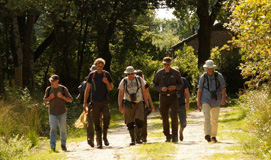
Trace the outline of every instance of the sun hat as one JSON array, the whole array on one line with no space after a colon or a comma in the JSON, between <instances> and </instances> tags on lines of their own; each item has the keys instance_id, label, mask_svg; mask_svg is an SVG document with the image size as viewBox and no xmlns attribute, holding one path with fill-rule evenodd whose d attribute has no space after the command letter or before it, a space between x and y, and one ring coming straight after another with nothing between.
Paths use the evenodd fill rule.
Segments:
<instances>
[{"instance_id":1,"label":"sun hat","mask_svg":"<svg viewBox=\"0 0 271 160\"><path fill-rule=\"evenodd\" d=\"M126 70L124 72L125 74L134 73L135 73L135 71L133 67L131 66L126 67Z\"/></svg>"},{"instance_id":2,"label":"sun hat","mask_svg":"<svg viewBox=\"0 0 271 160\"><path fill-rule=\"evenodd\" d=\"M203 66L205 68L213 68L217 66L215 65L213 60L207 60Z\"/></svg>"}]
</instances>

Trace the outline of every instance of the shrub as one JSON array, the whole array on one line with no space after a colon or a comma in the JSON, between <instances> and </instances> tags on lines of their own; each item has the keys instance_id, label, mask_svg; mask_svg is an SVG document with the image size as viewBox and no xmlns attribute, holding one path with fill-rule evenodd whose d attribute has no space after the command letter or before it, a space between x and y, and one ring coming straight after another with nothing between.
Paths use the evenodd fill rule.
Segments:
<instances>
[{"instance_id":1,"label":"shrub","mask_svg":"<svg viewBox=\"0 0 271 160\"><path fill-rule=\"evenodd\" d=\"M265 158L270 159L271 157L271 133L270 135L271 127L271 96L270 91L271 87L269 86L263 86L261 90L257 90L249 91L245 94L240 97L241 102L241 107L245 109L246 111L246 115L247 115L246 119L251 126L251 133L253 133L258 140L257 144L254 144L255 149L259 155L264 157Z\"/></svg>"},{"instance_id":2,"label":"shrub","mask_svg":"<svg viewBox=\"0 0 271 160\"><path fill-rule=\"evenodd\" d=\"M18 159L22 157L27 155L29 150L31 146L31 143L27 138L21 137L17 136L10 138L7 140L3 139L5 138L0 138L0 159L10 160L14 159Z\"/></svg>"}]
</instances>

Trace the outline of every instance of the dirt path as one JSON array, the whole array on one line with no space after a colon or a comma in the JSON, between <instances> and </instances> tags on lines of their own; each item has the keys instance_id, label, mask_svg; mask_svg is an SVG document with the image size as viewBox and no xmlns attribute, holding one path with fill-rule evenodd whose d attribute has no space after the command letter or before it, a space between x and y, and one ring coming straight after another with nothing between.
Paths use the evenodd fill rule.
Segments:
<instances>
[{"instance_id":1,"label":"dirt path","mask_svg":"<svg viewBox=\"0 0 271 160\"><path fill-rule=\"evenodd\" d=\"M233 151L227 150L227 147L236 145L234 141L219 140L219 137L217 137L219 142L217 143L208 143L204 140L203 123L203 113L198 111L194 111L189 113L187 118L188 124L184 132L184 141L177 144L178 151L176 154L175 159L189 159L193 160L204 159L208 159L208 157L215 153L232 153ZM129 144L130 140L128 131L124 125L121 128L113 130L109 130L108 138L111 146L106 146L102 149L92 148L88 145L86 141L77 143L69 143L68 146L69 151L67 156L69 160L84 160L89 159L98 160L104 160L121 159L120 154L127 153L129 152ZM152 139L148 139L148 142L152 143L152 141L158 142L162 142L164 141ZM150 128L148 132L162 132L162 130L154 130ZM133 159L133 155L125 156L125 159ZM228 110L225 108L221 108L221 112L225 112ZM152 113L151 116L157 116L158 113ZM149 123L151 123L152 119L149 119ZM123 120L119 123L123 124Z\"/></svg>"}]
</instances>

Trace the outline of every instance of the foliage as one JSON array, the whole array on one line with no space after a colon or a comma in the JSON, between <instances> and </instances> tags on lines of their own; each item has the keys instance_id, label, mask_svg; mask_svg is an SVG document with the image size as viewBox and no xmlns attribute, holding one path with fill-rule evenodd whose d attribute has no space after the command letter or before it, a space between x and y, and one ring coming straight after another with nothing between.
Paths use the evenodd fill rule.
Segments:
<instances>
[{"instance_id":1,"label":"foliage","mask_svg":"<svg viewBox=\"0 0 271 160\"><path fill-rule=\"evenodd\" d=\"M44 104L37 103L30 95L27 89L22 90L11 88L6 88L7 91L5 97L5 101L1 102L0 111L0 135L8 138L14 135L23 135L31 141L31 146L36 146L38 142L38 136L43 134L43 132L48 126L48 116L47 109Z\"/></svg>"},{"instance_id":2,"label":"foliage","mask_svg":"<svg viewBox=\"0 0 271 160\"><path fill-rule=\"evenodd\" d=\"M232 93L234 93L233 94L238 92L240 88L243 88L243 82L244 84L241 74L240 75L241 71L238 68L239 64L240 66L241 58L241 54L239 53L239 49L235 48L232 48L232 49L228 46L224 46L221 48L216 47L212 49L210 59L214 60L215 64L217 65L216 70L218 70L223 76L226 82L226 84L227 92Z\"/></svg>"},{"instance_id":3,"label":"foliage","mask_svg":"<svg viewBox=\"0 0 271 160\"><path fill-rule=\"evenodd\" d=\"M197 87L199 79L199 74L197 66L198 62L198 60L194 53L194 51L193 47L189 46L188 47L185 43L182 51L179 50L175 52L175 56L172 66L176 66L179 67L180 72L183 77L185 77L192 86L193 90L191 93L196 93L196 91L195 91Z\"/></svg>"},{"instance_id":4,"label":"foliage","mask_svg":"<svg viewBox=\"0 0 271 160\"><path fill-rule=\"evenodd\" d=\"M9 138L7 141L5 139L1 138L0 139L0 159L2 159L9 160L18 159L24 156L28 155L30 147L31 147L31 143L27 138L21 137L17 135L17 136Z\"/></svg>"},{"instance_id":5,"label":"foliage","mask_svg":"<svg viewBox=\"0 0 271 160\"><path fill-rule=\"evenodd\" d=\"M246 115L247 115L246 119L250 125L250 129L254 135L258 139L255 145L252 146L255 151L256 151L258 155L263 157L266 159L270 159L271 157L271 137L270 133L271 127L271 93L270 91L271 87L266 85L265 85L259 90L247 91L245 94L240 97L241 103L241 107L245 109L246 111Z\"/></svg>"},{"instance_id":6,"label":"foliage","mask_svg":"<svg viewBox=\"0 0 271 160\"><path fill-rule=\"evenodd\" d=\"M271 44L271 38L270 34L271 30L271 14L270 12L271 8L271 4L269 0L242 0L232 6L232 11L231 20L229 24L227 24L228 28L232 30L237 36L232 39L233 44L241 48L242 58L243 63L241 63L240 68L242 71L242 77L250 79L250 82L247 82L248 86L258 86L263 82L270 81L271 65L271 50L270 52Z\"/></svg>"}]
</instances>

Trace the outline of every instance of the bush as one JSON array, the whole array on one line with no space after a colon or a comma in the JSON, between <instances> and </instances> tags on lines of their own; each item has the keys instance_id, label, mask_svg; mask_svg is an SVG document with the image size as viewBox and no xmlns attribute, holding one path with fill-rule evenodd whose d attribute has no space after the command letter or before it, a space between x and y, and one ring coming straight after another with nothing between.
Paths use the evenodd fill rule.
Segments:
<instances>
[{"instance_id":1,"label":"bush","mask_svg":"<svg viewBox=\"0 0 271 160\"><path fill-rule=\"evenodd\" d=\"M14 137L7 140L0 138L0 159L7 160L19 159L20 158L27 155L29 150L31 146L31 142L27 139L22 136L23 137L19 137L18 135Z\"/></svg>"},{"instance_id":2,"label":"bush","mask_svg":"<svg viewBox=\"0 0 271 160\"><path fill-rule=\"evenodd\" d=\"M246 115L247 115L246 119L251 126L251 133L253 133L258 140L256 145L255 143L254 145L254 150L256 150L259 155L264 157L265 158L270 159L271 157L271 133L270 135L271 127L271 96L270 91L271 87L269 86L263 86L261 90L257 90L249 91L240 97L241 103L241 107L245 109L246 111Z\"/></svg>"}]
</instances>

